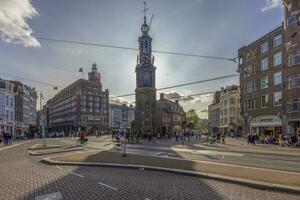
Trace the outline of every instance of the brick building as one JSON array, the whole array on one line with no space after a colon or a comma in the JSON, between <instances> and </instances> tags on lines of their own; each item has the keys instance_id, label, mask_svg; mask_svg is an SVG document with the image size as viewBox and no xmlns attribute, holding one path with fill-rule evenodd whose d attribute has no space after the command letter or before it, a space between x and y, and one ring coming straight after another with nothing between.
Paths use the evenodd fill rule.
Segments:
<instances>
[{"instance_id":1,"label":"brick building","mask_svg":"<svg viewBox=\"0 0 300 200\"><path fill-rule=\"evenodd\" d=\"M160 93L160 98L157 103L158 111L157 115L158 114L157 118L158 118L157 126L158 130L162 135L169 134L173 134L173 135L178 131L180 131L184 129L186 121L186 114L182 106L179 105L179 101L178 100L172 101L164 97L164 93Z\"/></svg>"},{"instance_id":2,"label":"brick building","mask_svg":"<svg viewBox=\"0 0 300 200\"><path fill-rule=\"evenodd\" d=\"M299 45L300 41L300 2L296 0L285 0L284 3L284 21L281 25L255 41L243 47L238 50L239 65L238 70L240 74L241 98L241 109L244 133L249 134L262 134L272 136L278 140L282 134L286 134L291 135L299 132L300 112L299 96L300 78L300 49Z\"/></svg>"},{"instance_id":3,"label":"brick building","mask_svg":"<svg viewBox=\"0 0 300 200\"><path fill-rule=\"evenodd\" d=\"M76 132L81 130L90 131L94 131L102 129L108 128L109 118L109 93L108 89L102 92L102 87L100 73L98 73L97 65L93 63L92 67L92 71L88 75L88 80L80 79L74 82L62 90L46 103L49 109L49 123L47 128L48 132L59 132L70 133L74 131Z\"/></svg>"}]
</instances>

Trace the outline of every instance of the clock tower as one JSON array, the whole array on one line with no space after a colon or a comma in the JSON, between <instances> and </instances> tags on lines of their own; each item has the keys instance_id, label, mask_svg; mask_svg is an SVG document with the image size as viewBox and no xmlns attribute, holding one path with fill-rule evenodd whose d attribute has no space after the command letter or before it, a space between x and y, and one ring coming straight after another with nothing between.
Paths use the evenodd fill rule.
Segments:
<instances>
[{"instance_id":1,"label":"clock tower","mask_svg":"<svg viewBox=\"0 0 300 200\"><path fill-rule=\"evenodd\" d=\"M156 129L156 108L157 104L156 99L155 74L156 67L154 65L154 57L152 57L152 39L149 35L150 26L147 24L146 13L147 9L145 5L144 16L144 22L141 27L141 35L139 38L139 53L137 57L137 64L135 69L136 75L136 81L135 100L136 104L135 117L134 129L139 132L144 132L153 133Z\"/></svg>"}]
</instances>

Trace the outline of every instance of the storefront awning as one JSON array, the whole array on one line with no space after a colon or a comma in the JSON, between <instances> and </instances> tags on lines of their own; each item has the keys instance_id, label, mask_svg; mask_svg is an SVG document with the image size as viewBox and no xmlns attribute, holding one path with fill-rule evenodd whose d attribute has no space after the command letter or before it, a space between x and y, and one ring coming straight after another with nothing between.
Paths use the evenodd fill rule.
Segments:
<instances>
[{"instance_id":1,"label":"storefront awning","mask_svg":"<svg viewBox=\"0 0 300 200\"><path fill-rule=\"evenodd\" d=\"M253 127L274 127L272 126L277 127L281 127L282 125L282 123L280 122L255 122L257 123L252 123L250 124L252 128Z\"/></svg>"}]
</instances>

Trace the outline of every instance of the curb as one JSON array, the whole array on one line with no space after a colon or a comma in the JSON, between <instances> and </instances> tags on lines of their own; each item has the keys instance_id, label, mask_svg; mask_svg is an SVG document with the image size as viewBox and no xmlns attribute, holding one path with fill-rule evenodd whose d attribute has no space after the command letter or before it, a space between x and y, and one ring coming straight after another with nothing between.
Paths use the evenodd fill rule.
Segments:
<instances>
[{"instance_id":1,"label":"curb","mask_svg":"<svg viewBox=\"0 0 300 200\"><path fill-rule=\"evenodd\" d=\"M45 147L40 147L36 148L32 147L29 147L28 150L45 150L49 149L62 148L62 146L60 145L56 145L58 146L52 146L44 148Z\"/></svg>"},{"instance_id":2,"label":"curb","mask_svg":"<svg viewBox=\"0 0 300 200\"><path fill-rule=\"evenodd\" d=\"M75 149L70 149L58 151L42 152L28 151L28 154L31 156L35 156L48 155L60 153L64 153L69 152L78 151L85 150L82 148L77 148Z\"/></svg>"},{"instance_id":3,"label":"curb","mask_svg":"<svg viewBox=\"0 0 300 200\"><path fill-rule=\"evenodd\" d=\"M289 186L285 185L268 183L267 182L257 181L241 178L237 178L226 176L215 174L199 172L193 171L176 169L161 167L157 167L145 165L120 164L112 163L104 163L82 162L64 162L51 159L54 157L49 157L47 158L42 158L41 162L52 165L74 165L98 167L113 167L117 168L140 169L146 169L156 171L168 172L177 174L207 178L231 183L243 185L258 189L265 190L270 190L278 192L278 191L290 193L300 194L300 187Z\"/></svg>"}]
</instances>

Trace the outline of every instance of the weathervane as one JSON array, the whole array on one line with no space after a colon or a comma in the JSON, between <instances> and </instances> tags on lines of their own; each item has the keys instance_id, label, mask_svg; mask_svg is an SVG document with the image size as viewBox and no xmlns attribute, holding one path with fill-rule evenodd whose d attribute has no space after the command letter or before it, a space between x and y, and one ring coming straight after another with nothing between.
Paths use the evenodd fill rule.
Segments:
<instances>
[{"instance_id":1,"label":"weathervane","mask_svg":"<svg viewBox=\"0 0 300 200\"><path fill-rule=\"evenodd\" d=\"M146 24L147 23L146 19L147 13L147 9L148 11L149 7L147 7L147 4L146 0L144 0L144 10L141 12L144 12L144 23Z\"/></svg>"},{"instance_id":2,"label":"weathervane","mask_svg":"<svg viewBox=\"0 0 300 200\"><path fill-rule=\"evenodd\" d=\"M142 32L148 33L150 29L153 18L154 15L152 14L149 25L148 27L147 22L147 18L146 20L147 16L147 10L149 10L149 6L147 6L147 4L146 0L144 0L144 8L142 12L144 13L144 24L142 30L143 28Z\"/></svg>"}]
</instances>

